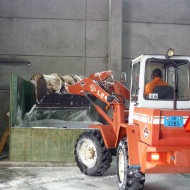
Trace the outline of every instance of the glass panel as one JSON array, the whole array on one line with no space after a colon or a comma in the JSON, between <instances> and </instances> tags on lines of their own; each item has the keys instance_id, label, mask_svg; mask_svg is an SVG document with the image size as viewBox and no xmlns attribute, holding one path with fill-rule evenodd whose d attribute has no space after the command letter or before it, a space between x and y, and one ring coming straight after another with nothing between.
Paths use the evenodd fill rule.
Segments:
<instances>
[{"instance_id":1,"label":"glass panel","mask_svg":"<svg viewBox=\"0 0 190 190\"><path fill-rule=\"evenodd\" d=\"M183 65L178 66L177 72L178 84L177 83L178 91L178 99L182 100L184 99L188 99L189 97L189 87L188 89L189 84L187 83L189 83L188 79L189 75L188 76L189 72L188 73L189 69L187 65L187 64Z\"/></svg>"},{"instance_id":2,"label":"glass panel","mask_svg":"<svg viewBox=\"0 0 190 190\"><path fill-rule=\"evenodd\" d=\"M137 63L136 62L133 66L132 75L132 80L131 95L131 101L137 101L138 99L139 82L140 68L140 62Z\"/></svg>"},{"instance_id":3,"label":"glass panel","mask_svg":"<svg viewBox=\"0 0 190 190\"><path fill-rule=\"evenodd\" d=\"M146 62L145 75L145 86L153 80L152 75L152 71L157 68L161 70L162 74L162 82L159 83L155 82L154 86L162 86L167 85L163 83L166 82L169 86L173 87L173 91L176 88L178 92L177 95L177 99L180 100L189 100L189 85L190 87L189 80L189 63L187 60L157 59L153 58L149 58ZM173 98L172 94L172 98L169 96L163 97L162 95L158 95L160 94L159 90L155 92L152 87L150 92L148 93L145 92L145 96L146 99L160 99L165 100L165 99L169 100L169 98L172 102ZM167 88L162 88L162 91L166 89ZM146 92L147 90L147 86L145 90ZM173 94L171 91L172 91L170 88L170 92ZM166 94L170 93L166 90L167 92Z\"/></svg>"}]
</instances>

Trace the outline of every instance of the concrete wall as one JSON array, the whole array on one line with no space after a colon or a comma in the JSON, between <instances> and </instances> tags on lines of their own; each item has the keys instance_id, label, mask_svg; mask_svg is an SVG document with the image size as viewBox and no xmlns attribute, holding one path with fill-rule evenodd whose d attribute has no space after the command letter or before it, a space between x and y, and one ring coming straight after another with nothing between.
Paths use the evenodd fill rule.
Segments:
<instances>
[{"instance_id":1,"label":"concrete wall","mask_svg":"<svg viewBox=\"0 0 190 190\"><path fill-rule=\"evenodd\" d=\"M119 71L118 67L122 67L125 70L129 70L129 63L131 59L141 54L164 54L169 47L174 48L177 54L182 54L189 55L189 50L188 46L190 41L189 35L190 11L190 0L159 0L155 1L149 0L88 0L18 0L14 1L10 0L0 0L0 38L1 42L0 47L0 57L23 58L31 61L31 66L2 66L0 73L0 84L8 84L10 71L16 73L25 79L29 79L35 73L47 73L58 72L62 74L74 73L87 75L94 72L110 68L116 71ZM122 26L120 17L123 16L123 31L119 30ZM119 46L122 42L122 52L120 53ZM111 16L109 15L110 1L111 3ZM122 61L117 57L122 55ZM123 11L120 9L123 5ZM110 25L112 29L110 34ZM112 56L109 56L111 51Z\"/></svg>"},{"instance_id":2,"label":"concrete wall","mask_svg":"<svg viewBox=\"0 0 190 190\"><path fill-rule=\"evenodd\" d=\"M25 79L29 79L35 73L47 73L57 72L63 74L75 73L81 75L87 75L93 72L107 69L108 57L108 0L22 0L11 1L7 0L0 0L0 42L0 57L23 58L28 60L32 63L30 67L24 66L20 67L11 65L11 67L3 67L3 73L15 72ZM4 80L6 84L8 80Z\"/></svg>"},{"instance_id":3,"label":"concrete wall","mask_svg":"<svg viewBox=\"0 0 190 190\"><path fill-rule=\"evenodd\" d=\"M131 59L136 57L142 54L164 54L169 48L173 48L176 54L181 55L190 55L190 50L189 46L190 42L190 0L159 0L155 1L149 0L123 0L123 54L122 69L130 72L129 63ZM130 75L127 80L130 81ZM128 84L129 87L129 81Z\"/></svg>"}]
</instances>

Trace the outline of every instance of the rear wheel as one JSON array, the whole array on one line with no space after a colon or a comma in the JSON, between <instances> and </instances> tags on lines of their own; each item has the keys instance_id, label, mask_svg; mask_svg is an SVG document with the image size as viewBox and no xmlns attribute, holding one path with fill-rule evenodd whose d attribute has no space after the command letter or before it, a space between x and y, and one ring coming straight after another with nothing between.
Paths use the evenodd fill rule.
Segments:
<instances>
[{"instance_id":1,"label":"rear wheel","mask_svg":"<svg viewBox=\"0 0 190 190\"><path fill-rule=\"evenodd\" d=\"M139 168L129 168L128 161L128 153L127 142L125 138L121 140L118 146L117 153L117 166L116 164L117 172L118 182L119 190L140 190L144 189L145 176L144 174L140 172Z\"/></svg>"},{"instance_id":2,"label":"rear wheel","mask_svg":"<svg viewBox=\"0 0 190 190\"><path fill-rule=\"evenodd\" d=\"M107 149L106 148L100 132L95 130L89 130L91 131L87 131L80 135L75 146L75 159L77 163L77 165L81 171L82 172L87 175L95 176L102 175L110 166L111 161L112 163L112 158L109 150Z\"/></svg>"}]
</instances>

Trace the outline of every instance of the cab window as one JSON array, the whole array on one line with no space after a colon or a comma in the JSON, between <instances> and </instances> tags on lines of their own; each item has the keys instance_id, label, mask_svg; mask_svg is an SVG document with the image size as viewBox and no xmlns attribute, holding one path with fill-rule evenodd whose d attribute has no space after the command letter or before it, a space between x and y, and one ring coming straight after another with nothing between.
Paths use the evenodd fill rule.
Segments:
<instances>
[{"instance_id":1,"label":"cab window","mask_svg":"<svg viewBox=\"0 0 190 190\"><path fill-rule=\"evenodd\" d=\"M140 68L140 62L137 62L139 63L135 63L133 66L132 75L131 95L131 101L138 101L139 86L139 82Z\"/></svg>"},{"instance_id":2,"label":"cab window","mask_svg":"<svg viewBox=\"0 0 190 190\"><path fill-rule=\"evenodd\" d=\"M166 94L170 93L174 94L175 89L177 89L177 99L180 100L185 100L189 99L189 85L190 87L189 80L189 61L185 60L180 60L164 59L160 59L150 58L146 60L145 75L145 85L152 81L151 75L153 70L157 68L161 70L162 74L162 80L167 83L170 87L163 88L165 87L158 87L156 93L154 91L148 94L150 95L146 96L144 95L145 100L146 99L150 99L169 100L173 100L173 95L169 96L163 96L159 95L159 91L164 91L162 90L167 88L166 92L168 92ZM170 88L170 89L169 93L167 90Z\"/></svg>"}]
</instances>

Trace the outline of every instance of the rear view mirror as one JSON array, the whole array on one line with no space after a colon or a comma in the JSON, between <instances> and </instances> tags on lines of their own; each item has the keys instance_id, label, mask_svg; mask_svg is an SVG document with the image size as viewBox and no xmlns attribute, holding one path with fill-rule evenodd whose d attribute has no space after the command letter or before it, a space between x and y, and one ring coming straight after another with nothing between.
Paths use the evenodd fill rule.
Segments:
<instances>
[{"instance_id":1,"label":"rear view mirror","mask_svg":"<svg viewBox=\"0 0 190 190\"><path fill-rule=\"evenodd\" d=\"M120 82L126 82L127 80L127 76L126 72L122 72L120 75Z\"/></svg>"}]
</instances>

